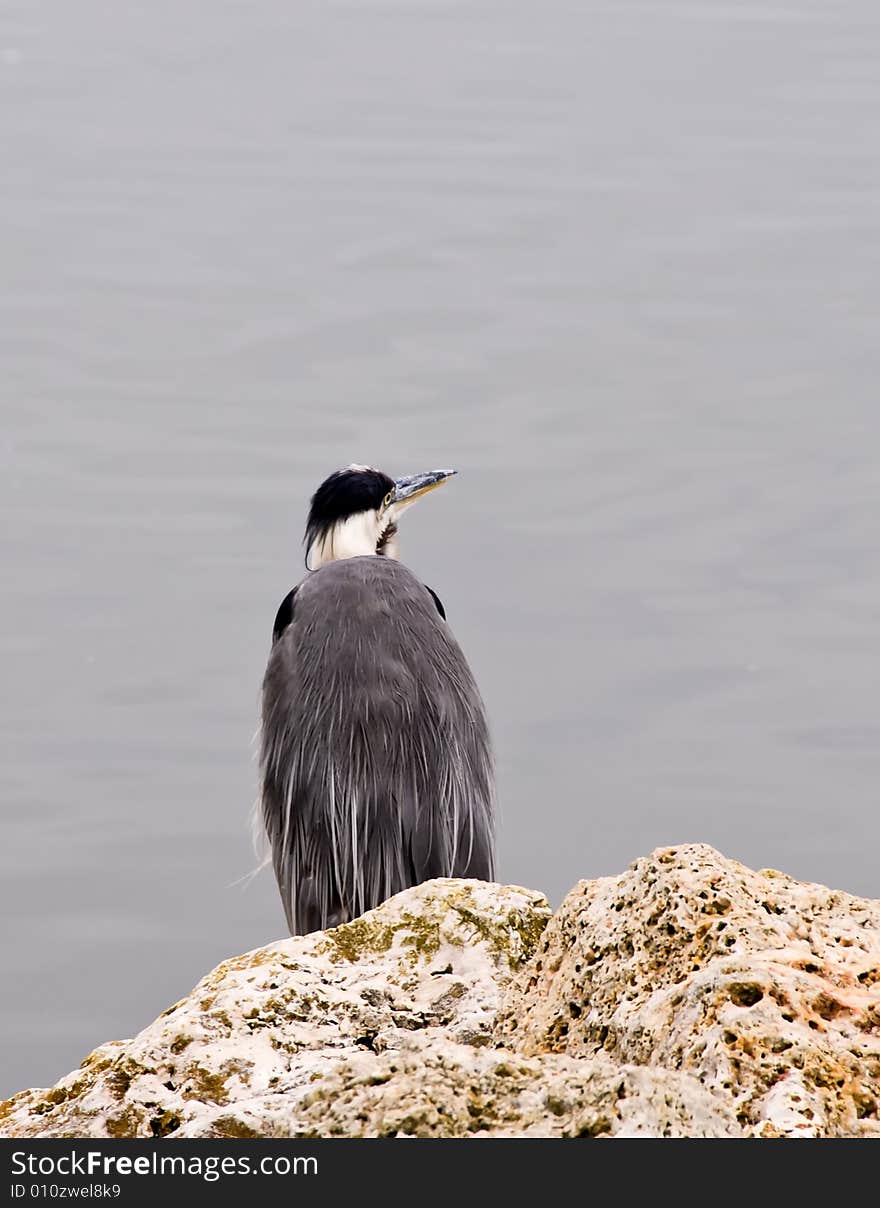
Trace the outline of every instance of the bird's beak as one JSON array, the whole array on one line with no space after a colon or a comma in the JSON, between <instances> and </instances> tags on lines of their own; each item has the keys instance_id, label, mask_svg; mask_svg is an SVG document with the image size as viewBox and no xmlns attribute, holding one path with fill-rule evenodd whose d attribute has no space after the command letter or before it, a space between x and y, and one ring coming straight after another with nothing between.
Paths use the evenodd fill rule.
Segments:
<instances>
[{"instance_id":1,"label":"bird's beak","mask_svg":"<svg viewBox=\"0 0 880 1208\"><path fill-rule=\"evenodd\" d=\"M395 481L391 502L392 505L413 502L419 497L441 485L456 474L456 470L439 470L400 478Z\"/></svg>"}]
</instances>

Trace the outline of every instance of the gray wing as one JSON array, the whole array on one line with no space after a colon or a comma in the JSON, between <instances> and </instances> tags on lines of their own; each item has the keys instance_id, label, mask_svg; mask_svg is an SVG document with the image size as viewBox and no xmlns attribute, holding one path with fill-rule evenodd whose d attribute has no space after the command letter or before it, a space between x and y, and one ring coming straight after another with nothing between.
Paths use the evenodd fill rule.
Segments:
<instances>
[{"instance_id":1,"label":"gray wing","mask_svg":"<svg viewBox=\"0 0 880 1208\"><path fill-rule=\"evenodd\" d=\"M428 591L403 565L383 558L355 558L329 564L305 579L290 598L290 615L273 646L264 679L260 760L262 811L288 924L294 934L333 926L359 914L405 888L436 876L495 878L492 762L484 708L466 660Z\"/></svg>"}]
</instances>

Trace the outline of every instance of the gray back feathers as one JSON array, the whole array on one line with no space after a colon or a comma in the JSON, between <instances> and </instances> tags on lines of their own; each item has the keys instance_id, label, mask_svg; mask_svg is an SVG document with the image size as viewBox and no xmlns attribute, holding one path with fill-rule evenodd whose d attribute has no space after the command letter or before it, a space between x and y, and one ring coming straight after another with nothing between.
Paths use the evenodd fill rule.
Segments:
<instances>
[{"instance_id":1,"label":"gray back feathers","mask_svg":"<svg viewBox=\"0 0 880 1208\"><path fill-rule=\"evenodd\" d=\"M403 564L375 555L333 561L307 577L296 590L290 623L273 645L264 679L260 760L262 815L290 931L296 935L346 922L403 889L436 876L494 878L493 766L483 705L466 661L430 593Z\"/></svg>"}]
</instances>

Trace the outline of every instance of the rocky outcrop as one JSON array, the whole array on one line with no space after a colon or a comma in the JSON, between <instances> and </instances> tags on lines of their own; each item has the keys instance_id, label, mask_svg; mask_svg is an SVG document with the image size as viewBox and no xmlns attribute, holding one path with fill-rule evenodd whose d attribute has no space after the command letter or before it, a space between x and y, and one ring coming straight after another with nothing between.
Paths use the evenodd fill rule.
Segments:
<instances>
[{"instance_id":1,"label":"rocky outcrop","mask_svg":"<svg viewBox=\"0 0 880 1208\"><path fill-rule=\"evenodd\" d=\"M354 922L325 933L285 940L224 963L133 1040L103 1045L51 1090L27 1090L0 1106L0 1136L55 1136L728 1136L880 1135L880 906L773 872L754 873L701 845L659 850L621 876L578 884L553 918L543 896L521 888L441 879L410 889Z\"/></svg>"},{"instance_id":2,"label":"rocky outcrop","mask_svg":"<svg viewBox=\"0 0 880 1208\"><path fill-rule=\"evenodd\" d=\"M617 1062L680 1072L694 1078L733 1109L744 1134L763 1136L880 1136L880 904L796 881L777 871L754 872L703 845L658 850L619 877L581 883L570 893L544 933L537 952L510 989L496 1029L501 1040L525 1055L558 1052L588 1060L601 1053Z\"/></svg>"}]
</instances>

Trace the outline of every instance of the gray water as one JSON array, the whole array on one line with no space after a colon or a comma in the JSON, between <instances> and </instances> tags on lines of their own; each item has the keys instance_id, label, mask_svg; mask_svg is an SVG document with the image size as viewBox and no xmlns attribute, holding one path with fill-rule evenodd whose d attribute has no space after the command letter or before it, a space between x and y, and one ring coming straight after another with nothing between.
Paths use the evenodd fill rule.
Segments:
<instances>
[{"instance_id":1,"label":"gray water","mask_svg":"<svg viewBox=\"0 0 880 1208\"><path fill-rule=\"evenodd\" d=\"M253 866L248 834L259 689L276 604L302 573L301 534L308 495L330 469L356 460L399 474L454 464L461 475L406 516L402 555L439 594L483 689L496 737L501 808L500 877L561 897L578 878L616 873L657 845L702 840L745 862L878 897L880 541L880 157L880 10L874 0L762 2L589 0L186 1L8 0L0 11L0 489L2 514L0 1091L54 1081L102 1041L135 1033L219 960L283 935L272 876L236 884Z\"/></svg>"}]
</instances>

